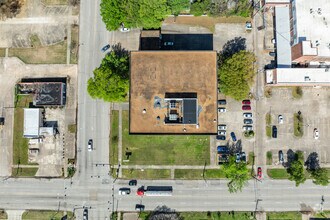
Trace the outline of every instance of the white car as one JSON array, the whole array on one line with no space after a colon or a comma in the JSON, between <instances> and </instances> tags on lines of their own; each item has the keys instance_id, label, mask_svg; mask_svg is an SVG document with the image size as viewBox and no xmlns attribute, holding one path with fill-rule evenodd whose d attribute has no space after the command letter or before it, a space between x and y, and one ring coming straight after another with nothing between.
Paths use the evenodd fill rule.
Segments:
<instances>
[{"instance_id":1,"label":"white car","mask_svg":"<svg viewBox=\"0 0 330 220\"><path fill-rule=\"evenodd\" d=\"M226 128L226 125L218 125L218 130L226 130L227 126Z\"/></svg>"},{"instance_id":2,"label":"white car","mask_svg":"<svg viewBox=\"0 0 330 220\"><path fill-rule=\"evenodd\" d=\"M218 131L218 135L226 135L226 131Z\"/></svg>"},{"instance_id":3,"label":"white car","mask_svg":"<svg viewBox=\"0 0 330 220\"><path fill-rule=\"evenodd\" d=\"M124 32L129 32L131 30L129 28L123 27L119 29L121 30L119 31Z\"/></svg>"},{"instance_id":4,"label":"white car","mask_svg":"<svg viewBox=\"0 0 330 220\"><path fill-rule=\"evenodd\" d=\"M279 115L278 118L278 122L279 124L283 124L284 120L283 116L281 115Z\"/></svg>"},{"instance_id":5,"label":"white car","mask_svg":"<svg viewBox=\"0 0 330 220\"><path fill-rule=\"evenodd\" d=\"M252 131L253 130L253 126L251 125L245 125L244 127L243 125L243 130L246 131Z\"/></svg>"},{"instance_id":6,"label":"white car","mask_svg":"<svg viewBox=\"0 0 330 220\"><path fill-rule=\"evenodd\" d=\"M221 113L222 113L226 112L226 108L218 108L218 112Z\"/></svg>"},{"instance_id":7,"label":"white car","mask_svg":"<svg viewBox=\"0 0 330 220\"><path fill-rule=\"evenodd\" d=\"M243 117L246 118L252 118L252 113L243 113Z\"/></svg>"},{"instance_id":8,"label":"white car","mask_svg":"<svg viewBox=\"0 0 330 220\"><path fill-rule=\"evenodd\" d=\"M319 139L319 132L317 128L314 128L314 139Z\"/></svg>"}]
</instances>

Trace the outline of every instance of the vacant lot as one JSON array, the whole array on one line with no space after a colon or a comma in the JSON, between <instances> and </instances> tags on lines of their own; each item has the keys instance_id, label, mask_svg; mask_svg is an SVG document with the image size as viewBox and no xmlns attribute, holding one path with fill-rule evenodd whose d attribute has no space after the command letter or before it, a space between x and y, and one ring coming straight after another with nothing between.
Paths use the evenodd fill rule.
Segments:
<instances>
[{"instance_id":1,"label":"vacant lot","mask_svg":"<svg viewBox=\"0 0 330 220\"><path fill-rule=\"evenodd\" d=\"M64 212L62 211L39 211L32 210L28 211L25 211L22 216L22 219L31 220L50 219L55 220L59 220L64 216ZM73 217L73 213L71 212L67 212L67 215L68 219L74 219Z\"/></svg>"},{"instance_id":2,"label":"vacant lot","mask_svg":"<svg viewBox=\"0 0 330 220\"><path fill-rule=\"evenodd\" d=\"M268 213L267 214L267 219L270 220L276 220L280 219L291 220L298 220L302 219L302 216L300 212L270 212Z\"/></svg>"},{"instance_id":3,"label":"vacant lot","mask_svg":"<svg viewBox=\"0 0 330 220\"><path fill-rule=\"evenodd\" d=\"M17 102L16 107L14 113L14 122L13 143L13 164L28 164L28 139L24 138L23 135L24 127L23 129L24 117L24 112L23 108L28 107L30 102L32 102L32 97L31 95L25 96L20 96L17 96Z\"/></svg>"},{"instance_id":4,"label":"vacant lot","mask_svg":"<svg viewBox=\"0 0 330 220\"><path fill-rule=\"evenodd\" d=\"M122 172L122 178L129 179L134 179L132 178L141 179L170 179L170 170L160 169L147 169L143 170L131 169L123 169Z\"/></svg>"},{"instance_id":5,"label":"vacant lot","mask_svg":"<svg viewBox=\"0 0 330 220\"><path fill-rule=\"evenodd\" d=\"M191 170L185 169L176 169L175 172L175 179L204 179L202 178L209 179L216 179L225 178L225 176L224 172L220 169L206 169L205 171L201 169L189 169Z\"/></svg>"},{"instance_id":6,"label":"vacant lot","mask_svg":"<svg viewBox=\"0 0 330 220\"><path fill-rule=\"evenodd\" d=\"M51 46L41 46L38 41L39 40L35 40L34 47L32 48L10 48L9 51L9 57L17 57L27 64L65 64L66 62L66 52L67 42L65 41L62 42Z\"/></svg>"},{"instance_id":7,"label":"vacant lot","mask_svg":"<svg viewBox=\"0 0 330 220\"><path fill-rule=\"evenodd\" d=\"M12 171L12 176L15 177L31 177L35 176L36 172L37 172L38 168L13 168Z\"/></svg>"},{"instance_id":8,"label":"vacant lot","mask_svg":"<svg viewBox=\"0 0 330 220\"><path fill-rule=\"evenodd\" d=\"M210 163L210 158L209 147L210 143L209 136L203 135L129 135L129 118L128 111L123 111L123 119L122 123L123 135L122 139L123 153L123 159L126 160L126 152L131 152L131 156L129 157L129 161L123 164L153 165L202 165Z\"/></svg>"}]
</instances>

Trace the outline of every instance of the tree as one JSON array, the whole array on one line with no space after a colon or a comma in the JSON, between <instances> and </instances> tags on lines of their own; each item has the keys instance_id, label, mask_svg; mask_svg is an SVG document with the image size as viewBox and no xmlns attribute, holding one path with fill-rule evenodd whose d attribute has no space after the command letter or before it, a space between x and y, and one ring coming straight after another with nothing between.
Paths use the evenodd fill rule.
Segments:
<instances>
[{"instance_id":1,"label":"tree","mask_svg":"<svg viewBox=\"0 0 330 220\"><path fill-rule=\"evenodd\" d=\"M222 66L220 66L219 73L219 83L220 91L226 95L230 96L237 100L241 100L247 98L250 91L249 85L253 82L253 80L255 73L253 68L253 64L255 61L255 57L253 53L243 50L236 53L229 58L225 60Z\"/></svg>"},{"instance_id":2,"label":"tree","mask_svg":"<svg viewBox=\"0 0 330 220\"><path fill-rule=\"evenodd\" d=\"M188 0L168 0L168 5L170 9L172 14L176 16L178 16L181 11L190 7L189 6L190 1Z\"/></svg>"},{"instance_id":3,"label":"tree","mask_svg":"<svg viewBox=\"0 0 330 220\"><path fill-rule=\"evenodd\" d=\"M326 186L329 184L329 180L328 173L327 169L323 168L317 168L317 169L312 171L311 174L312 180L313 178L313 183L317 185L321 185Z\"/></svg>"},{"instance_id":4,"label":"tree","mask_svg":"<svg viewBox=\"0 0 330 220\"><path fill-rule=\"evenodd\" d=\"M190 9L190 13L194 15L195 16L200 16L204 14L207 10L210 4L210 0L196 0L196 1L192 3Z\"/></svg>"},{"instance_id":5,"label":"tree","mask_svg":"<svg viewBox=\"0 0 330 220\"><path fill-rule=\"evenodd\" d=\"M16 15L20 13L22 5L21 0L0 0L0 20L6 20L7 18L11 18L16 17Z\"/></svg>"},{"instance_id":6,"label":"tree","mask_svg":"<svg viewBox=\"0 0 330 220\"><path fill-rule=\"evenodd\" d=\"M112 47L116 49L107 54L102 61L101 66L94 70L94 77L88 80L88 85L87 90L89 94L92 98L96 98L111 102L116 101L124 101L127 99L127 95L129 87L129 56L127 51L118 48Z\"/></svg>"},{"instance_id":7,"label":"tree","mask_svg":"<svg viewBox=\"0 0 330 220\"><path fill-rule=\"evenodd\" d=\"M142 27L146 29L156 29L160 27L162 22L170 12L167 4L167 0L140 0L139 17L140 18Z\"/></svg>"},{"instance_id":8,"label":"tree","mask_svg":"<svg viewBox=\"0 0 330 220\"><path fill-rule=\"evenodd\" d=\"M102 0L100 6L100 10L103 22L105 23L106 27L109 31L113 30L117 30L120 26L122 22L126 22L126 14L125 3L128 1L122 0Z\"/></svg>"},{"instance_id":9,"label":"tree","mask_svg":"<svg viewBox=\"0 0 330 220\"><path fill-rule=\"evenodd\" d=\"M234 156L230 156L228 162L224 164L223 168L224 170L225 175L229 180L228 184L228 189L230 193L234 193L240 191L242 191L242 188L246 185L249 178L249 170L248 170L245 162L242 162L236 163L235 158Z\"/></svg>"},{"instance_id":10,"label":"tree","mask_svg":"<svg viewBox=\"0 0 330 220\"><path fill-rule=\"evenodd\" d=\"M303 161L304 161L303 157L303 153L301 151L297 151L295 154L294 162L293 160L290 164L290 166L287 170L290 176L289 175L289 180L294 181L295 181L296 185L297 186L301 185L300 184L305 182L306 180L304 169L304 165Z\"/></svg>"}]
</instances>

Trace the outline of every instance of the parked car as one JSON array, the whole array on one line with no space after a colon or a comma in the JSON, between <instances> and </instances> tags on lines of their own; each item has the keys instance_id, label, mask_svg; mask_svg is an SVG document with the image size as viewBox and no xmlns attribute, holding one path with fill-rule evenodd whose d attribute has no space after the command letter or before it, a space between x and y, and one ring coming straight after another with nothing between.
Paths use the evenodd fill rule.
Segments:
<instances>
[{"instance_id":1,"label":"parked car","mask_svg":"<svg viewBox=\"0 0 330 220\"><path fill-rule=\"evenodd\" d=\"M220 130L219 132L218 130L218 135L224 135L225 136L226 135L226 131Z\"/></svg>"},{"instance_id":2,"label":"parked car","mask_svg":"<svg viewBox=\"0 0 330 220\"><path fill-rule=\"evenodd\" d=\"M119 191L119 195L129 195L131 193L131 189L129 188L120 188Z\"/></svg>"},{"instance_id":3,"label":"parked car","mask_svg":"<svg viewBox=\"0 0 330 220\"><path fill-rule=\"evenodd\" d=\"M240 156L241 158L240 157L241 161L246 162L246 153L244 152L242 152Z\"/></svg>"},{"instance_id":4,"label":"parked car","mask_svg":"<svg viewBox=\"0 0 330 220\"><path fill-rule=\"evenodd\" d=\"M139 212L144 211L145 207L144 205L140 204L136 204L135 209L137 211L141 211Z\"/></svg>"},{"instance_id":5,"label":"parked car","mask_svg":"<svg viewBox=\"0 0 330 220\"><path fill-rule=\"evenodd\" d=\"M218 146L217 148L217 152L220 154L225 154L229 153L229 150L227 146Z\"/></svg>"},{"instance_id":6,"label":"parked car","mask_svg":"<svg viewBox=\"0 0 330 220\"><path fill-rule=\"evenodd\" d=\"M226 112L226 108L218 108L218 112L221 113L222 113Z\"/></svg>"},{"instance_id":7,"label":"parked car","mask_svg":"<svg viewBox=\"0 0 330 220\"><path fill-rule=\"evenodd\" d=\"M101 50L103 52L107 51L110 47L110 45L108 44L104 46Z\"/></svg>"},{"instance_id":8,"label":"parked car","mask_svg":"<svg viewBox=\"0 0 330 220\"><path fill-rule=\"evenodd\" d=\"M88 151L92 151L93 149L93 141L94 140L90 139L88 141Z\"/></svg>"},{"instance_id":9,"label":"parked car","mask_svg":"<svg viewBox=\"0 0 330 220\"><path fill-rule=\"evenodd\" d=\"M243 100L242 103L244 105L250 105L251 104L250 100Z\"/></svg>"},{"instance_id":10,"label":"parked car","mask_svg":"<svg viewBox=\"0 0 330 220\"><path fill-rule=\"evenodd\" d=\"M251 125L246 125L244 126L243 127L243 131L252 131L253 130L253 126Z\"/></svg>"},{"instance_id":11,"label":"parked car","mask_svg":"<svg viewBox=\"0 0 330 220\"><path fill-rule=\"evenodd\" d=\"M274 52L269 52L269 55L273 57L277 56L276 55L276 53Z\"/></svg>"},{"instance_id":12,"label":"parked car","mask_svg":"<svg viewBox=\"0 0 330 220\"><path fill-rule=\"evenodd\" d=\"M174 44L174 42L164 42L164 46L173 46Z\"/></svg>"},{"instance_id":13,"label":"parked car","mask_svg":"<svg viewBox=\"0 0 330 220\"><path fill-rule=\"evenodd\" d=\"M132 186L136 186L137 184L137 180L130 180L128 185Z\"/></svg>"},{"instance_id":14,"label":"parked car","mask_svg":"<svg viewBox=\"0 0 330 220\"><path fill-rule=\"evenodd\" d=\"M226 140L226 136L221 135L217 135L216 138L218 140Z\"/></svg>"},{"instance_id":15,"label":"parked car","mask_svg":"<svg viewBox=\"0 0 330 220\"><path fill-rule=\"evenodd\" d=\"M276 39L274 38L270 41L274 44L276 43Z\"/></svg>"},{"instance_id":16,"label":"parked car","mask_svg":"<svg viewBox=\"0 0 330 220\"><path fill-rule=\"evenodd\" d=\"M218 100L218 105L226 105L226 100L224 99L220 100Z\"/></svg>"},{"instance_id":17,"label":"parked car","mask_svg":"<svg viewBox=\"0 0 330 220\"><path fill-rule=\"evenodd\" d=\"M249 105L243 105L242 108L242 110L251 110L251 106Z\"/></svg>"},{"instance_id":18,"label":"parked car","mask_svg":"<svg viewBox=\"0 0 330 220\"><path fill-rule=\"evenodd\" d=\"M274 126L272 128L272 136L273 138L277 138L277 128L278 127Z\"/></svg>"},{"instance_id":19,"label":"parked car","mask_svg":"<svg viewBox=\"0 0 330 220\"><path fill-rule=\"evenodd\" d=\"M252 23L250 22L246 22L245 28L247 29L245 30L252 30Z\"/></svg>"},{"instance_id":20,"label":"parked car","mask_svg":"<svg viewBox=\"0 0 330 220\"><path fill-rule=\"evenodd\" d=\"M258 167L257 170L257 175L258 179L261 179L262 177L262 171L261 167Z\"/></svg>"},{"instance_id":21,"label":"parked car","mask_svg":"<svg viewBox=\"0 0 330 220\"><path fill-rule=\"evenodd\" d=\"M86 208L84 208L83 213L83 220L88 220L88 209Z\"/></svg>"},{"instance_id":22,"label":"parked car","mask_svg":"<svg viewBox=\"0 0 330 220\"><path fill-rule=\"evenodd\" d=\"M284 119L282 115L279 115L278 118L278 122L279 124L283 124Z\"/></svg>"},{"instance_id":23,"label":"parked car","mask_svg":"<svg viewBox=\"0 0 330 220\"><path fill-rule=\"evenodd\" d=\"M226 130L227 126L226 128L226 125L222 124L220 125L218 125L218 130Z\"/></svg>"},{"instance_id":24,"label":"parked car","mask_svg":"<svg viewBox=\"0 0 330 220\"><path fill-rule=\"evenodd\" d=\"M236 153L236 163L239 163L241 161L241 157L240 153Z\"/></svg>"},{"instance_id":25,"label":"parked car","mask_svg":"<svg viewBox=\"0 0 330 220\"><path fill-rule=\"evenodd\" d=\"M253 120L251 119L245 119L243 120L244 124L253 124Z\"/></svg>"},{"instance_id":26,"label":"parked car","mask_svg":"<svg viewBox=\"0 0 330 220\"><path fill-rule=\"evenodd\" d=\"M279 152L279 161L280 163L284 163L284 157L283 152L281 149Z\"/></svg>"},{"instance_id":27,"label":"parked car","mask_svg":"<svg viewBox=\"0 0 330 220\"><path fill-rule=\"evenodd\" d=\"M232 139L234 142L238 140L237 139L236 136L234 132L230 132L232 133L230 134Z\"/></svg>"},{"instance_id":28,"label":"parked car","mask_svg":"<svg viewBox=\"0 0 330 220\"><path fill-rule=\"evenodd\" d=\"M252 116L252 113L243 113L243 117L246 118L252 118L253 114Z\"/></svg>"},{"instance_id":29,"label":"parked car","mask_svg":"<svg viewBox=\"0 0 330 220\"><path fill-rule=\"evenodd\" d=\"M314 139L319 139L319 132L317 128L314 128Z\"/></svg>"}]
</instances>

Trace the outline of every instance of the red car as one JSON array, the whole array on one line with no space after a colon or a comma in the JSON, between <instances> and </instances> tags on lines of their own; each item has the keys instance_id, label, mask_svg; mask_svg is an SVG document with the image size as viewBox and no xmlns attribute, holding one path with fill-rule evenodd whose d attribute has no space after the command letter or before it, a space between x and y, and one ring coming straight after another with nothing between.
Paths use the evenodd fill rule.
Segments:
<instances>
[{"instance_id":1,"label":"red car","mask_svg":"<svg viewBox=\"0 0 330 220\"><path fill-rule=\"evenodd\" d=\"M251 104L250 100L243 100L242 103L244 105L250 105Z\"/></svg>"},{"instance_id":2,"label":"red car","mask_svg":"<svg viewBox=\"0 0 330 220\"><path fill-rule=\"evenodd\" d=\"M257 171L257 175L258 179L261 179L262 177L262 171L261 167L258 167Z\"/></svg>"},{"instance_id":3,"label":"red car","mask_svg":"<svg viewBox=\"0 0 330 220\"><path fill-rule=\"evenodd\" d=\"M249 105L243 105L242 108L242 110L251 110L251 106Z\"/></svg>"}]
</instances>

